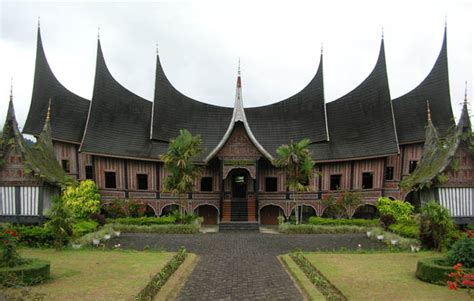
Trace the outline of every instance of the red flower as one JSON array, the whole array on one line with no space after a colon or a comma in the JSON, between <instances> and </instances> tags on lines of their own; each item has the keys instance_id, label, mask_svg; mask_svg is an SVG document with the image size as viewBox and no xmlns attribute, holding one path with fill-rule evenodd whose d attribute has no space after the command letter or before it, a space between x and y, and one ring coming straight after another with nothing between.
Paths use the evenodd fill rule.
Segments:
<instances>
[{"instance_id":1,"label":"red flower","mask_svg":"<svg viewBox=\"0 0 474 301\"><path fill-rule=\"evenodd\" d=\"M461 269L463 265L461 264L463 263L459 263L453 266L454 270L459 272Z\"/></svg>"},{"instance_id":2,"label":"red flower","mask_svg":"<svg viewBox=\"0 0 474 301\"><path fill-rule=\"evenodd\" d=\"M13 230L9 229L7 229L3 232L10 235L11 236L15 237L17 236L17 232Z\"/></svg>"},{"instance_id":3,"label":"red flower","mask_svg":"<svg viewBox=\"0 0 474 301\"><path fill-rule=\"evenodd\" d=\"M447 282L447 283L450 290L455 290L459 289L457 287L457 283L450 281Z\"/></svg>"}]
</instances>

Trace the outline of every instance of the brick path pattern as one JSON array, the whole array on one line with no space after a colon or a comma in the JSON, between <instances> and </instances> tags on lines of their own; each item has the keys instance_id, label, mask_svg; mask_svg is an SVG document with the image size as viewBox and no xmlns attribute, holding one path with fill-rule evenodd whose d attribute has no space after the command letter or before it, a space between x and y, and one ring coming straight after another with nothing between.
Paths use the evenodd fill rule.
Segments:
<instances>
[{"instance_id":1,"label":"brick path pattern","mask_svg":"<svg viewBox=\"0 0 474 301\"><path fill-rule=\"evenodd\" d=\"M153 249L172 251L178 250L180 246L185 246L188 251L200 255L200 260L181 291L178 300L303 300L302 296L277 259L277 255L283 254L299 249L304 251L335 250L343 248L356 249L360 243L364 249L374 249L383 248L382 244L370 240L362 234L279 235L271 234L235 232L237 233L218 233L194 235L123 234L109 243L121 243L121 248L142 250L146 247Z\"/></svg>"}]
</instances>

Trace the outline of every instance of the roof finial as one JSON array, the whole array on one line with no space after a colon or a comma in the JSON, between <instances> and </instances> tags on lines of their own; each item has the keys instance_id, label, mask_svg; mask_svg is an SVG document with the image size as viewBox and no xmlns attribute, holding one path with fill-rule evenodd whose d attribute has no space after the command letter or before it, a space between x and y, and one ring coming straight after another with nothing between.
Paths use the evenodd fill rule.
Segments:
<instances>
[{"instance_id":1,"label":"roof finial","mask_svg":"<svg viewBox=\"0 0 474 301\"><path fill-rule=\"evenodd\" d=\"M445 28L447 28L447 12L445 15Z\"/></svg>"},{"instance_id":2,"label":"roof finial","mask_svg":"<svg viewBox=\"0 0 474 301\"><path fill-rule=\"evenodd\" d=\"M10 102L14 101L13 100L13 77L11 77L10 92Z\"/></svg>"},{"instance_id":3,"label":"roof finial","mask_svg":"<svg viewBox=\"0 0 474 301\"><path fill-rule=\"evenodd\" d=\"M100 27L98 27L98 30L97 39L100 40Z\"/></svg>"},{"instance_id":4,"label":"roof finial","mask_svg":"<svg viewBox=\"0 0 474 301\"><path fill-rule=\"evenodd\" d=\"M321 42L321 55L323 55L323 42Z\"/></svg>"},{"instance_id":5,"label":"roof finial","mask_svg":"<svg viewBox=\"0 0 474 301\"><path fill-rule=\"evenodd\" d=\"M156 50L156 54L158 57L159 54L158 45L157 41L155 44Z\"/></svg>"},{"instance_id":6,"label":"roof finial","mask_svg":"<svg viewBox=\"0 0 474 301\"><path fill-rule=\"evenodd\" d=\"M431 116L431 112L430 107L429 100L427 100L427 114L428 122L431 122L432 121Z\"/></svg>"},{"instance_id":7,"label":"roof finial","mask_svg":"<svg viewBox=\"0 0 474 301\"><path fill-rule=\"evenodd\" d=\"M46 122L50 122L51 110L51 98L49 98L48 108L46 118Z\"/></svg>"},{"instance_id":8,"label":"roof finial","mask_svg":"<svg viewBox=\"0 0 474 301\"><path fill-rule=\"evenodd\" d=\"M468 83L469 82L465 81L465 92L464 101L464 105L468 106L467 105L467 89Z\"/></svg>"},{"instance_id":9,"label":"roof finial","mask_svg":"<svg viewBox=\"0 0 474 301\"><path fill-rule=\"evenodd\" d=\"M38 18L37 25L39 29L40 27L40 16L38 16Z\"/></svg>"},{"instance_id":10,"label":"roof finial","mask_svg":"<svg viewBox=\"0 0 474 301\"><path fill-rule=\"evenodd\" d=\"M381 37L383 41L384 39L384 28L382 25L381 30Z\"/></svg>"},{"instance_id":11,"label":"roof finial","mask_svg":"<svg viewBox=\"0 0 474 301\"><path fill-rule=\"evenodd\" d=\"M238 63L238 76L242 75L241 74L240 62L240 58L239 56Z\"/></svg>"}]
</instances>

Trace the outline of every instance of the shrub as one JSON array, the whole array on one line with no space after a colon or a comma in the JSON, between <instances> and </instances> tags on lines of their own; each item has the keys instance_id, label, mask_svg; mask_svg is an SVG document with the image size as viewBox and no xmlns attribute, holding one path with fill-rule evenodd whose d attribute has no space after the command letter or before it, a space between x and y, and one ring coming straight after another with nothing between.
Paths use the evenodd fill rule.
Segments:
<instances>
[{"instance_id":1,"label":"shrub","mask_svg":"<svg viewBox=\"0 0 474 301\"><path fill-rule=\"evenodd\" d=\"M110 203L103 205L103 209L105 217L108 218L119 218L126 217L125 202L125 200L121 199L115 199Z\"/></svg>"},{"instance_id":2,"label":"shrub","mask_svg":"<svg viewBox=\"0 0 474 301\"><path fill-rule=\"evenodd\" d=\"M64 204L75 218L87 218L90 214L99 212L100 208L100 195L97 187L94 181L90 180L85 180L80 182L79 186L68 186L65 190L63 194L63 198Z\"/></svg>"},{"instance_id":3,"label":"shrub","mask_svg":"<svg viewBox=\"0 0 474 301\"><path fill-rule=\"evenodd\" d=\"M21 226L16 228L19 234L19 243L31 247L53 247L55 238L53 231L49 227L31 226Z\"/></svg>"},{"instance_id":4,"label":"shrub","mask_svg":"<svg viewBox=\"0 0 474 301\"><path fill-rule=\"evenodd\" d=\"M142 217L144 214L146 210L147 205L144 203L140 201L136 200L128 200L130 201L126 202L126 215L129 217Z\"/></svg>"},{"instance_id":5,"label":"shrub","mask_svg":"<svg viewBox=\"0 0 474 301\"><path fill-rule=\"evenodd\" d=\"M199 233L199 225L195 224L178 224L146 225L148 226L140 225L113 224L112 226L114 230L123 232L124 233L149 233L172 234L194 234Z\"/></svg>"},{"instance_id":6,"label":"shrub","mask_svg":"<svg viewBox=\"0 0 474 301\"><path fill-rule=\"evenodd\" d=\"M424 247L433 248L439 251L444 247L446 247L446 235L454 229L454 225L449 214L449 210L445 208L433 201L431 201L423 206L421 211L420 220L420 239Z\"/></svg>"},{"instance_id":7,"label":"shrub","mask_svg":"<svg viewBox=\"0 0 474 301\"><path fill-rule=\"evenodd\" d=\"M286 223L279 225L279 232L287 234L323 234L346 233L363 233L368 229L365 227L350 225L330 226L324 225L320 225L302 224L296 225Z\"/></svg>"},{"instance_id":8,"label":"shrub","mask_svg":"<svg viewBox=\"0 0 474 301\"><path fill-rule=\"evenodd\" d=\"M6 267L0 268L0 285L5 286L30 285L33 285L43 281L49 278L50 274L50 263L47 261L36 259L28 259L24 264L11 267ZM25 300L23 297L17 300Z\"/></svg>"},{"instance_id":9,"label":"shrub","mask_svg":"<svg viewBox=\"0 0 474 301\"><path fill-rule=\"evenodd\" d=\"M396 222L396 220L394 216L390 214L383 214L382 216L381 214L380 221L381 225L384 229L388 229L390 226Z\"/></svg>"},{"instance_id":10,"label":"shrub","mask_svg":"<svg viewBox=\"0 0 474 301\"><path fill-rule=\"evenodd\" d=\"M419 230L419 226L415 223L413 222L399 222L401 223L396 223L389 226L388 229L393 232L407 238L411 238L418 239L420 234Z\"/></svg>"},{"instance_id":11,"label":"shrub","mask_svg":"<svg viewBox=\"0 0 474 301\"><path fill-rule=\"evenodd\" d=\"M72 225L73 219L69 211L66 207L61 197L54 197L52 206L51 210L47 216L51 219L45 225L50 228L53 234L54 238L54 246L56 249L60 249L67 244L71 237L73 233L72 229Z\"/></svg>"},{"instance_id":12,"label":"shrub","mask_svg":"<svg viewBox=\"0 0 474 301\"><path fill-rule=\"evenodd\" d=\"M398 200L392 200L385 197L380 197L377 202L377 207L379 211L381 216L384 215L392 215L395 219L396 222L405 221L412 219L412 215L414 211L414 207L409 203L404 201Z\"/></svg>"},{"instance_id":13,"label":"shrub","mask_svg":"<svg viewBox=\"0 0 474 301\"><path fill-rule=\"evenodd\" d=\"M145 217L133 218L129 217L123 218L119 218L112 220L110 220L110 222L119 224L134 225L144 225L165 224L171 224L176 223L176 217L174 216L164 216L162 217Z\"/></svg>"},{"instance_id":14,"label":"shrub","mask_svg":"<svg viewBox=\"0 0 474 301\"><path fill-rule=\"evenodd\" d=\"M95 231L97 228L98 224L96 221L88 220L83 220L77 222L72 225L73 235L75 237L80 237L88 233Z\"/></svg>"},{"instance_id":15,"label":"shrub","mask_svg":"<svg viewBox=\"0 0 474 301\"><path fill-rule=\"evenodd\" d=\"M369 227L378 225L378 220L366 219L344 219L342 218L340 219L324 218L320 217L315 216L311 217L310 216L308 223L314 225L323 225L332 226L347 225L351 225L365 227Z\"/></svg>"},{"instance_id":16,"label":"shrub","mask_svg":"<svg viewBox=\"0 0 474 301\"><path fill-rule=\"evenodd\" d=\"M452 266L447 263L444 258L441 257L437 258L424 258L419 260L417 264L416 273L416 277L426 282L438 284L445 284L448 279L448 274L450 274L453 270Z\"/></svg>"},{"instance_id":17,"label":"shrub","mask_svg":"<svg viewBox=\"0 0 474 301\"><path fill-rule=\"evenodd\" d=\"M447 254L447 258L449 263L453 265L460 263L467 268L474 268L474 231L470 230L465 233L462 238L455 242L450 250Z\"/></svg>"}]
</instances>

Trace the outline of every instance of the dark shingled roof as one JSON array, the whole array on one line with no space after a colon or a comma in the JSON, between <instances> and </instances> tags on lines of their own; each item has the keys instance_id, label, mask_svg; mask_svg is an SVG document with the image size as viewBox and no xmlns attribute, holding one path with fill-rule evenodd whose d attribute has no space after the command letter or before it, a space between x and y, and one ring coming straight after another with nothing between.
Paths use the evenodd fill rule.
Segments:
<instances>
[{"instance_id":1,"label":"dark shingled roof","mask_svg":"<svg viewBox=\"0 0 474 301\"><path fill-rule=\"evenodd\" d=\"M42 132L45 118L50 97L52 101L51 108L51 117L52 139L66 141L76 143L80 143L82 138L90 102L66 89L56 78L52 72L46 58L43 47L41 37L40 30L38 27L37 40L37 49L33 93L30 108L23 132L37 136Z\"/></svg>"},{"instance_id":2,"label":"dark shingled roof","mask_svg":"<svg viewBox=\"0 0 474 301\"><path fill-rule=\"evenodd\" d=\"M429 100L432 116L433 123L442 137L448 133L448 129L455 125L451 105L449 87L449 82L447 52L446 29L445 29L442 47L440 53L434 66L426 78L414 89L408 93L398 98L393 100L393 104L397 129L398 139L400 144L424 141L425 130L423 125L427 124L426 105L426 101Z\"/></svg>"},{"instance_id":3,"label":"dark shingled roof","mask_svg":"<svg viewBox=\"0 0 474 301\"><path fill-rule=\"evenodd\" d=\"M153 109L153 123L151 132L151 136L154 140L168 142L179 134L179 129L187 129L194 135L201 135L204 151L203 155L204 157L216 147L225 133L228 127L232 117L232 108L223 107L206 104L187 97L174 88L167 78L160 63L159 56L157 56L156 72L155 93Z\"/></svg>"},{"instance_id":4,"label":"dark shingled roof","mask_svg":"<svg viewBox=\"0 0 474 301\"><path fill-rule=\"evenodd\" d=\"M319 160L353 159L358 158L383 156L398 153L398 146L387 76L385 59L384 44L382 39L378 60L371 74L356 88L347 94L336 100L327 104L328 123L330 142L310 145L314 159Z\"/></svg>"},{"instance_id":5,"label":"dark shingled roof","mask_svg":"<svg viewBox=\"0 0 474 301\"><path fill-rule=\"evenodd\" d=\"M100 41L98 42L96 69L93 96L83 141L81 145L81 151L89 153L100 154L107 154L122 157L145 158L158 159L159 154L167 150L167 144L163 143L152 143L149 137L152 107L152 103L134 94L122 86L113 78L108 69L105 62L102 51Z\"/></svg>"},{"instance_id":6,"label":"dark shingled roof","mask_svg":"<svg viewBox=\"0 0 474 301\"><path fill-rule=\"evenodd\" d=\"M254 136L264 148L274 156L278 147L292 140L296 141L304 138L308 138L313 142L328 141L326 113L325 109L323 75L323 61L321 56L320 65L314 77L306 87L296 94L280 102L264 106L245 109L247 120Z\"/></svg>"}]
</instances>

